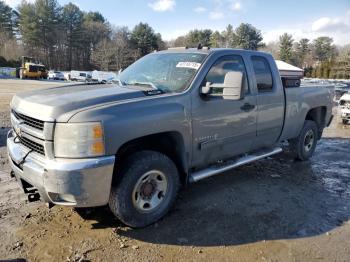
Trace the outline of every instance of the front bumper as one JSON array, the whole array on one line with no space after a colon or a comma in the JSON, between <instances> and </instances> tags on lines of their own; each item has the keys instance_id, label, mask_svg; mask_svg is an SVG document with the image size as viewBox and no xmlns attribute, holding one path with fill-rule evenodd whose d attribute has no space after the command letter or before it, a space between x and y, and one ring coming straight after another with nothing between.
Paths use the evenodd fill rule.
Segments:
<instances>
[{"instance_id":1,"label":"front bumper","mask_svg":"<svg viewBox=\"0 0 350 262\"><path fill-rule=\"evenodd\" d=\"M15 136L13 130L10 130L7 137L7 147L10 165L18 181L25 181L37 189L42 199L46 202L61 205L80 207L91 207L104 205L108 203L112 180L115 157L111 156L83 159L48 159L37 153L33 152L26 157L24 163L20 164L26 154L30 151L20 143L15 142Z\"/></svg>"}]
</instances>

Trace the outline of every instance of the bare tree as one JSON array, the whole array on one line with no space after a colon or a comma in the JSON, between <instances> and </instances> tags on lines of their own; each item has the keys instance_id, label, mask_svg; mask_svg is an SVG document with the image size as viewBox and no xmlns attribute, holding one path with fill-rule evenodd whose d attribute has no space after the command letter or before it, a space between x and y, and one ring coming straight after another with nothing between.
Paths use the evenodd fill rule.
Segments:
<instances>
[{"instance_id":1,"label":"bare tree","mask_svg":"<svg viewBox=\"0 0 350 262\"><path fill-rule=\"evenodd\" d=\"M104 39L98 43L95 51L93 51L92 55L92 59L93 61L101 70L108 71L110 70L110 66L114 60L115 49L113 43L108 39Z\"/></svg>"}]
</instances>

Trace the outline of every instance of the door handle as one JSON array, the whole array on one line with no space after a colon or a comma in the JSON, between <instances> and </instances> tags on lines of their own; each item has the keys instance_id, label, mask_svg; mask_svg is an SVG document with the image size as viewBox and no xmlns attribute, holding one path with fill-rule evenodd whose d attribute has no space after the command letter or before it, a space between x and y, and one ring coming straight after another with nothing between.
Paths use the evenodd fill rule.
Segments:
<instances>
[{"instance_id":1,"label":"door handle","mask_svg":"<svg viewBox=\"0 0 350 262\"><path fill-rule=\"evenodd\" d=\"M240 107L241 109L242 110L246 112L253 110L255 107L256 106L248 103L245 103L244 105Z\"/></svg>"}]
</instances>

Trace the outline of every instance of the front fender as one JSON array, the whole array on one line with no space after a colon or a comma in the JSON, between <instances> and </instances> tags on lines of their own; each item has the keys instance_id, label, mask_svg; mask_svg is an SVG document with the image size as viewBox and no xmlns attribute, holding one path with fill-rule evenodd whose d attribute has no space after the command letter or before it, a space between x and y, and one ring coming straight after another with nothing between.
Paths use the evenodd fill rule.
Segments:
<instances>
[{"instance_id":1,"label":"front fender","mask_svg":"<svg viewBox=\"0 0 350 262\"><path fill-rule=\"evenodd\" d=\"M69 122L78 122L101 121L104 127L106 155L114 155L122 145L132 140L149 135L166 132L178 132L183 138L186 152L191 153L190 145L192 137L191 132L190 109L190 100L184 95L170 95L162 98L154 99L144 99L130 102L104 106L89 109L78 113L71 118Z\"/></svg>"}]
</instances>

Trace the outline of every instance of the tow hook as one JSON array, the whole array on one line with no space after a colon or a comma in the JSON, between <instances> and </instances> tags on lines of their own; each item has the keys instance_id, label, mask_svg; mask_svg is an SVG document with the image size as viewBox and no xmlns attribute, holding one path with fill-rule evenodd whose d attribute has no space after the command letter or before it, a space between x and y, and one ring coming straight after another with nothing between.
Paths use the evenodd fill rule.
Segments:
<instances>
[{"instance_id":1,"label":"tow hook","mask_svg":"<svg viewBox=\"0 0 350 262\"><path fill-rule=\"evenodd\" d=\"M32 193L28 194L28 201L31 202L39 201L40 199L40 194L38 193Z\"/></svg>"}]
</instances>

